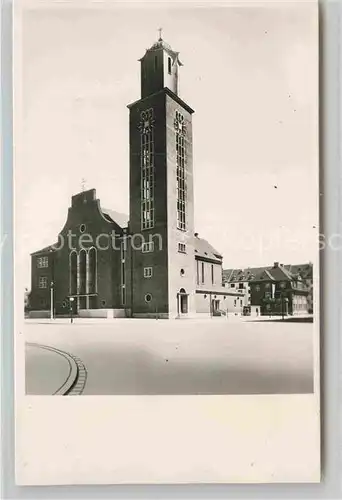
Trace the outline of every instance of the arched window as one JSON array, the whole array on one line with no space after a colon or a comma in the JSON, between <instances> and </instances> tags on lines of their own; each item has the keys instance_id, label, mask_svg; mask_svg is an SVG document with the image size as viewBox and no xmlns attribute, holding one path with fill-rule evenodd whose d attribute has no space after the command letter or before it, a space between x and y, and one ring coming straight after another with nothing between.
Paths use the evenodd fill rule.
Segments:
<instances>
[{"instance_id":1,"label":"arched window","mask_svg":"<svg viewBox=\"0 0 342 500\"><path fill-rule=\"evenodd\" d=\"M86 252L83 248L79 253L79 294L84 295L86 294Z\"/></svg>"},{"instance_id":2,"label":"arched window","mask_svg":"<svg viewBox=\"0 0 342 500\"><path fill-rule=\"evenodd\" d=\"M69 287L69 291L70 295L76 295L77 293L77 255L76 251L74 251L70 253L69 258L69 275L70 279L69 283L70 283Z\"/></svg>"},{"instance_id":3,"label":"arched window","mask_svg":"<svg viewBox=\"0 0 342 500\"><path fill-rule=\"evenodd\" d=\"M89 251L88 262L89 262L88 267L88 292L91 294L96 293L96 287L97 275L96 271L97 267L97 257L96 250L93 246Z\"/></svg>"}]
</instances>

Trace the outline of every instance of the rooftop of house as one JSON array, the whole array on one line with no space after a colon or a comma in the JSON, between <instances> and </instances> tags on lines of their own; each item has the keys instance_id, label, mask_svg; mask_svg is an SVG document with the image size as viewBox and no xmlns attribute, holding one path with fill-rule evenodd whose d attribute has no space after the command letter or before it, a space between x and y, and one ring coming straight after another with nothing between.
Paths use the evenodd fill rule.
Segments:
<instances>
[{"instance_id":1,"label":"rooftop of house","mask_svg":"<svg viewBox=\"0 0 342 500\"><path fill-rule=\"evenodd\" d=\"M263 279L274 279L293 279L299 276L303 279L312 279L313 273L313 267L312 263L298 264L293 265L291 264L283 265L276 262L273 266L269 266L253 268L238 269L227 269L223 270L223 283L233 282L256 281Z\"/></svg>"}]
</instances>

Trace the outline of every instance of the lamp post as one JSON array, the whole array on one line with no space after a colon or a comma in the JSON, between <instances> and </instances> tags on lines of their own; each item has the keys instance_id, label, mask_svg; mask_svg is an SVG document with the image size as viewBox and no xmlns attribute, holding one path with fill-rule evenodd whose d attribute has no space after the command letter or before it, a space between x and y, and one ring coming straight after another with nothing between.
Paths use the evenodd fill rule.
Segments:
<instances>
[{"instance_id":1,"label":"lamp post","mask_svg":"<svg viewBox=\"0 0 342 500\"><path fill-rule=\"evenodd\" d=\"M286 286L287 285L283 282L280 283L281 293L281 306L282 320L284 320L284 290Z\"/></svg>"},{"instance_id":2,"label":"lamp post","mask_svg":"<svg viewBox=\"0 0 342 500\"><path fill-rule=\"evenodd\" d=\"M54 283L55 282L51 281L50 286L50 316L51 320L54 319Z\"/></svg>"},{"instance_id":3,"label":"lamp post","mask_svg":"<svg viewBox=\"0 0 342 500\"><path fill-rule=\"evenodd\" d=\"M70 303L69 305L70 309L70 322L73 323L73 307L74 297L70 297L69 299Z\"/></svg>"}]
</instances>

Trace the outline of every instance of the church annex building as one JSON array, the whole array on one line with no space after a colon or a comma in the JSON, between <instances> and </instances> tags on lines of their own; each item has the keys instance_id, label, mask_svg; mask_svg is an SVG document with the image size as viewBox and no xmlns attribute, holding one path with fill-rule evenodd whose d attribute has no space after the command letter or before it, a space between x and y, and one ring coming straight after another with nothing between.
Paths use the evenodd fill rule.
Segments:
<instances>
[{"instance_id":1,"label":"church annex building","mask_svg":"<svg viewBox=\"0 0 342 500\"><path fill-rule=\"evenodd\" d=\"M194 228L193 168L192 151L192 119L193 109L178 96L178 72L181 65L178 54L160 37L141 59L141 98L129 105L130 169L130 186L129 217L101 207L94 188L73 195L65 225L58 237L58 242L31 255L31 272L30 317L68 315L71 307L74 314L83 317L149 317L174 318L194 316L200 313L214 315L222 311L232 311L236 302L240 297L237 291L228 290L222 286L222 256L205 240L199 237Z\"/></svg>"}]
</instances>

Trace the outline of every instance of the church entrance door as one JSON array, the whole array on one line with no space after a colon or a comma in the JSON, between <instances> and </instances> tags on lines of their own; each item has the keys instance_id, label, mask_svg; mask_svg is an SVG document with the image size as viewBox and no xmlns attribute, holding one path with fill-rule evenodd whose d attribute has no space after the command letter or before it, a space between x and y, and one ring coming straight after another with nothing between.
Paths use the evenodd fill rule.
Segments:
<instances>
[{"instance_id":1,"label":"church entrance door","mask_svg":"<svg viewBox=\"0 0 342 500\"><path fill-rule=\"evenodd\" d=\"M185 290L182 287L177 295L177 303L178 315L184 315L188 313L188 295Z\"/></svg>"}]
</instances>

